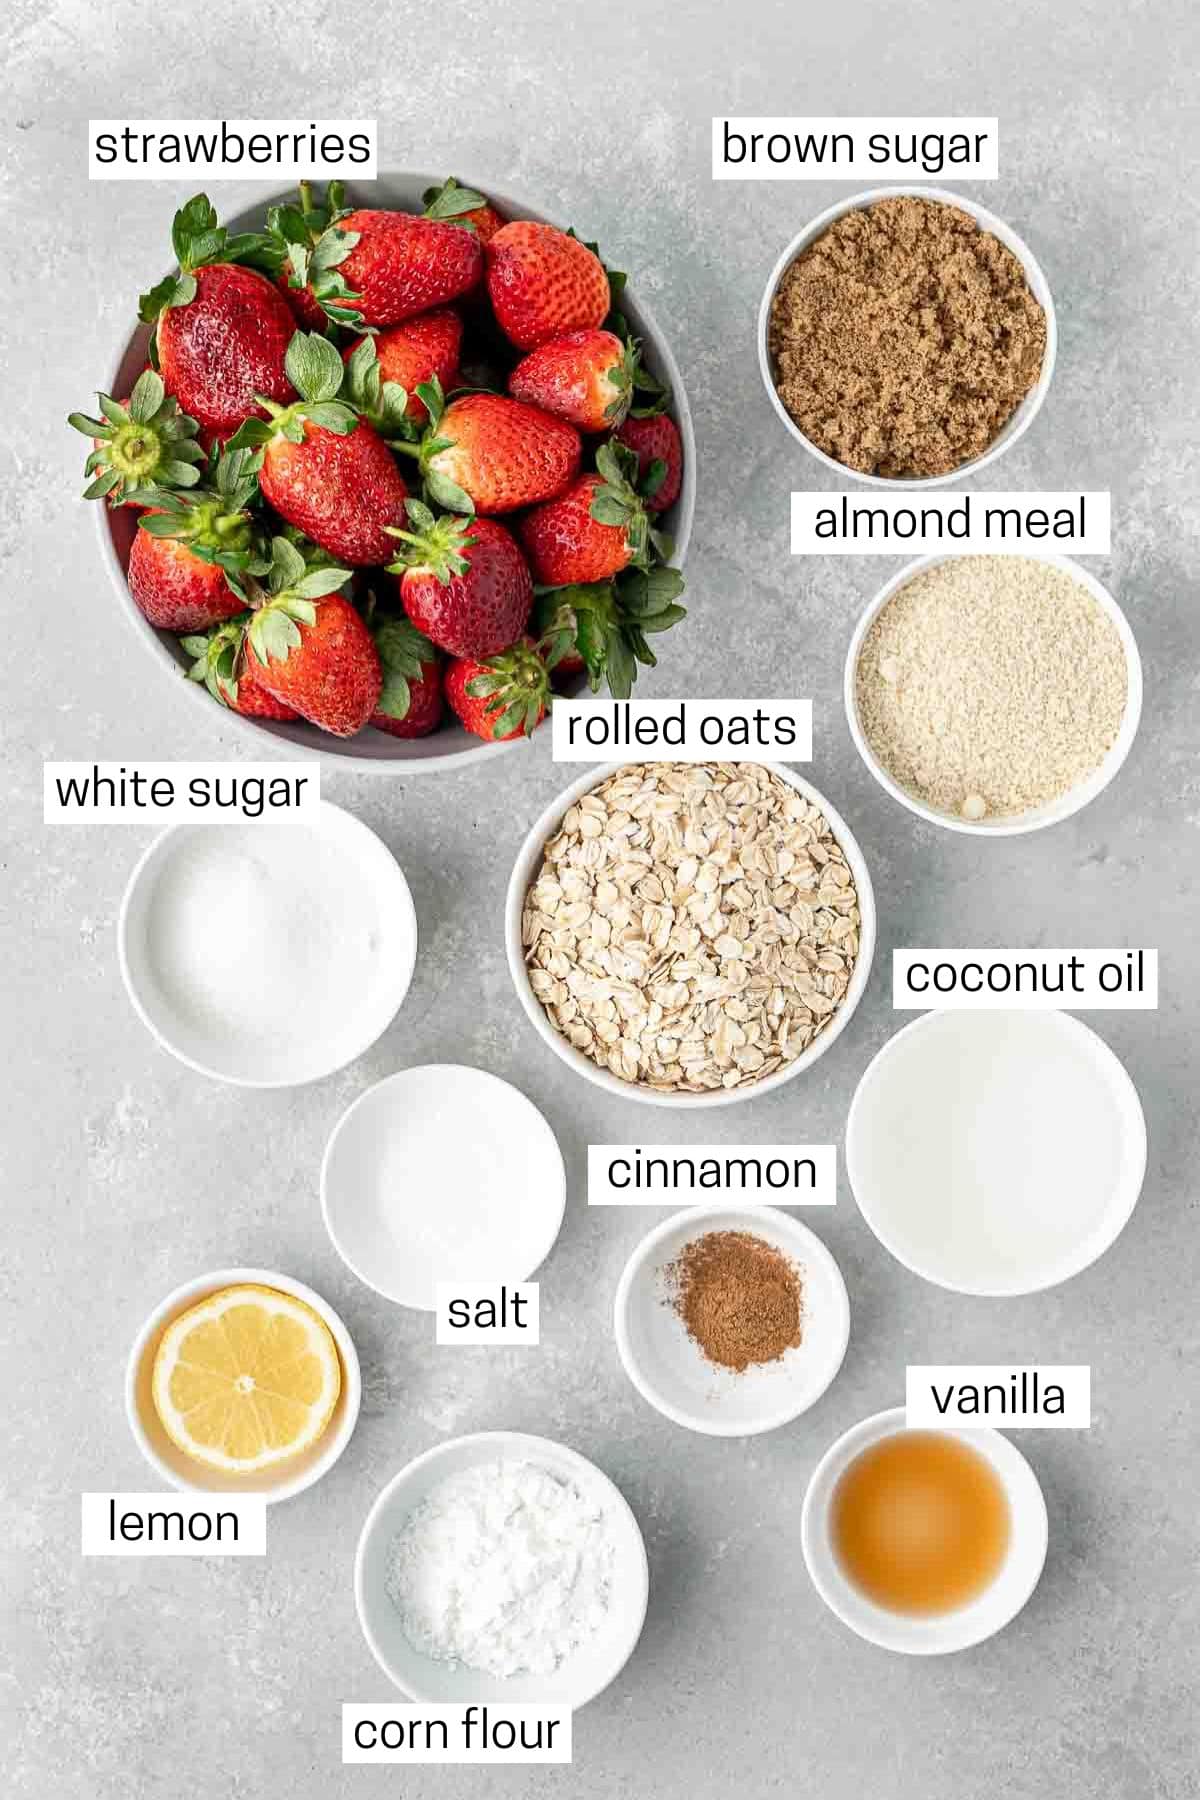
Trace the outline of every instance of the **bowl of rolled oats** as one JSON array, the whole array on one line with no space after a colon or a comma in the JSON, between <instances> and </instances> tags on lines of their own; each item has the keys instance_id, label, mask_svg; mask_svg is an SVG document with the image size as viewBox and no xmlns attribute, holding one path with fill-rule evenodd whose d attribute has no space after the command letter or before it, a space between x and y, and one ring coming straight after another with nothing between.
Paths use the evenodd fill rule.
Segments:
<instances>
[{"instance_id":1,"label":"bowl of rolled oats","mask_svg":"<svg viewBox=\"0 0 1200 1800\"><path fill-rule=\"evenodd\" d=\"M780 1085L813 1064L843 1032L867 984L875 940L875 907L868 869L852 832L819 792L788 768L773 763L619 763L584 775L556 799L535 823L516 861L506 898L506 940L510 970L524 1010L541 1037L561 1059L598 1085L627 1098L664 1106L712 1106L745 1100Z\"/></svg>"}]
</instances>

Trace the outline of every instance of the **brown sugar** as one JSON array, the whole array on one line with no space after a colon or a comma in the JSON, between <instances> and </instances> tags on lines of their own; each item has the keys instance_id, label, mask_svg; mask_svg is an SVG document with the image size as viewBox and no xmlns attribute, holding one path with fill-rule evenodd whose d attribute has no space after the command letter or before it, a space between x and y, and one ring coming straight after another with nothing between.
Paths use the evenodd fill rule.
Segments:
<instances>
[{"instance_id":1,"label":"brown sugar","mask_svg":"<svg viewBox=\"0 0 1200 1800\"><path fill-rule=\"evenodd\" d=\"M802 1291L799 1270L780 1250L749 1232L726 1230L709 1232L688 1243L666 1272L672 1289L672 1303L689 1334L709 1361L739 1373L752 1364L772 1363L802 1342Z\"/></svg>"},{"instance_id":2,"label":"brown sugar","mask_svg":"<svg viewBox=\"0 0 1200 1800\"><path fill-rule=\"evenodd\" d=\"M849 468L890 478L945 476L985 451L1039 378L1046 346L1046 315L1031 292L1019 258L964 211L946 203L908 196L887 199L841 216L785 270L771 305L769 344L776 389L790 417L815 446Z\"/></svg>"}]
</instances>

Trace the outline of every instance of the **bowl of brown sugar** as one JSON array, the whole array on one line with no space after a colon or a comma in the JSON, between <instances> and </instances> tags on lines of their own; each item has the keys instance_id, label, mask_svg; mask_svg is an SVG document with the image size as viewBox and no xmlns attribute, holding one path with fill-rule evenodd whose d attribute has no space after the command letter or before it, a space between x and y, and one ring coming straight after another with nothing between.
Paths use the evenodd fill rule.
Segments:
<instances>
[{"instance_id":1,"label":"bowl of brown sugar","mask_svg":"<svg viewBox=\"0 0 1200 1800\"><path fill-rule=\"evenodd\" d=\"M620 1279L614 1305L614 1330L621 1362L638 1392L663 1415L688 1429L715 1436L753 1436L788 1423L810 1408L828 1388L841 1366L849 1338L849 1302L837 1261L813 1231L775 1206L697 1207L676 1213L652 1229L633 1250Z\"/></svg>"},{"instance_id":2,"label":"bowl of brown sugar","mask_svg":"<svg viewBox=\"0 0 1200 1800\"><path fill-rule=\"evenodd\" d=\"M839 203L815 218L783 251L768 280L758 319L759 361L768 396L787 429L827 468L874 486L932 487L976 472L998 458L1029 428L1049 389L1056 353L1055 311L1047 280L1031 251L1004 222L969 199L935 188L869 190Z\"/></svg>"}]
</instances>

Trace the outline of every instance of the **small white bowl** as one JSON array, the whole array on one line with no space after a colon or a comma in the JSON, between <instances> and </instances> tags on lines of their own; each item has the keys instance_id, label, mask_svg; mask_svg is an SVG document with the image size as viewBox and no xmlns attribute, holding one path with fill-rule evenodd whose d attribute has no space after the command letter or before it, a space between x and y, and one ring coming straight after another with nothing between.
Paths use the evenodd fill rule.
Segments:
<instances>
[{"instance_id":1,"label":"small white bowl","mask_svg":"<svg viewBox=\"0 0 1200 1800\"><path fill-rule=\"evenodd\" d=\"M500 1431L475 1434L447 1441L413 1460L386 1485L371 1508L360 1535L355 1562L355 1596L359 1620L369 1648L383 1672L413 1701L447 1703L535 1704L547 1708L578 1709L597 1696L622 1671L638 1642L647 1610L649 1587L647 1558L640 1528L625 1498L608 1476L580 1454L550 1440L525 1434ZM437 1661L414 1649L404 1634L400 1616L385 1587L390 1546L408 1518L438 1483L468 1468L502 1459L526 1460L575 1485L606 1511L616 1542L612 1603L604 1624L550 1675L520 1675L502 1679L477 1669Z\"/></svg>"},{"instance_id":2,"label":"small white bowl","mask_svg":"<svg viewBox=\"0 0 1200 1800\"><path fill-rule=\"evenodd\" d=\"M927 555L908 564L885 584L861 615L849 646L843 676L843 697L848 726L858 753L877 782L906 809L924 821L964 834L994 838L1027 834L1061 822L1085 807L1112 782L1128 756L1139 727L1143 698L1143 677L1140 656L1127 618L1111 594L1085 567L1065 555L1030 554L1024 560L1041 562L1062 570L1085 588L1113 623L1121 642L1126 664L1127 692L1125 710L1116 740L1098 767L1053 801L1019 814L972 820L934 809L900 785L880 762L869 744L858 710L856 676L858 659L868 631L886 604L901 589L925 571L954 558L953 552Z\"/></svg>"},{"instance_id":3,"label":"small white bowl","mask_svg":"<svg viewBox=\"0 0 1200 1800\"><path fill-rule=\"evenodd\" d=\"M1043 1291L1089 1268L1115 1241L1131 1216L1140 1194L1147 1158L1146 1123L1136 1088L1120 1060L1100 1036L1072 1014L1061 1010L953 1009L924 1012L889 1038L868 1065L853 1096L846 1122L846 1172L862 1216L881 1244L908 1270L949 1291L987 1297L1010 1297ZM1063 1199L1073 1191L1096 1199L1096 1211L1071 1223ZM1017 1240L1031 1216L1043 1229L1040 1244L1027 1253ZM967 1225L972 1204L980 1208L979 1249L968 1246ZM1021 1140L1020 1124L1026 1120L1041 1130L1036 1146ZM956 1118L968 1128L956 1150L947 1125ZM1085 1155L1101 1168L1080 1169Z\"/></svg>"},{"instance_id":4,"label":"small white bowl","mask_svg":"<svg viewBox=\"0 0 1200 1800\"><path fill-rule=\"evenodd\" d=\"M386 1298L413 1309L433 1310L438 1281L522 1283L530 1278L549 1253L561 1228L566 1192L564 1162L552 1130L538 1109L516 1088L486 1071L457 1065L431 1065L402 1070L369 1088L344 1112L327 1143L320 1178L322 1212L332 1244L358 1278Z\"/></svg>"},{"instance_id":5,"label":"small white bowl","mask_svg":"<svg viewBox=\"0 0 1200 1800\"><path fill-rule=\"evenodd\" d=\"M521 924L525 899L547 844L570 806L621 769L650 759L636 759L631 763L615 763L584 773L545 808L525 839L515 863L506 894L505 930L508 965L521 1005L538 1034L563 1062L600 1088L623 1098L654 1106L693 1109L727 1106L752 1100L779 1087L812 1066L835 1043L853 1016L868 982L876 937L876 910L870 876L861 849L845 821L820 791L784 764L761 763L821 810L842 849L855 881L861 921L859 953L845 997L830 1022L798 1058L761 1080L736 1089L676 1094L658 1092L641 1083L624 1081L593 1062L553 1028L529 984Z\"/></svg>"},{"instance_id":6,"label":"small white bowl","mask_svg":"<svg viewBox=\"0 0 1200 1800\"><path fill-rule=\"evenodd\" d=\"M347 882L375 895L381 956L374 984L368 993L353 997L337 1032L324 1039L309 1034L251 1048L227 1038L223 1040L180 1017L155 977L150 950L150 921L158 884L174 857L203 831L252 834L271 827L259 822L217 824L186 822L170 826L153 841L135 866L123 897L118 922L118 959L124 985L136 1012L161 1047L196 1072L232 1085L250 1088L277 1088L301 1085L325 1077L358 1058L382 1035L400 1008L410 984L417 953L417 924L411 894L401 868L382 840L353 814L324 801L301 820L281 822L274 829L308 828L324 835L344 858ZM246 920L247 933L271 928L269 920Z\"/></svg>"},{"instance_id":7,"label":"small white bowl","mask_svg":"<svg viewBox=\"0 0 1200 1800\"><path fill-rule=\"evenodd\" d=\"M839 1479L856 1457L871 1445L906 1428L903 1407L867 1417L837 1440L818 1464L807 1489L801 1517L801 1541L806 1565L817 1592L832 1612L862 1638L885 1649L911 1655L938 1655L965 1649L995 1634L1013 1619L1033 1594L1044 1566L1048 1537L1047 1509L1038 1479L1024 1456L1005 1436L991 1429L942 1429L986 1458L1004 1486L1010 1510L1010 1539L1006 1559L994 1580L975 1600L950 1612L936 1615L904 1615L879 1607L850 1582L839 1563L830 1532L831 1501Z\"/></svg>"},{"instance_id":8,"label":"small white bowl","mask_svg":"<svg viewBox=\"0 0 1200 1800\"><path fill-rule=\"evenodd\" d=\"M652 1229L632 1252L619 1281L614 1306L614 1328L619 1355L626 1372L643 1398L674 1423L711 1436L736 1437L760 1434L785 1425L810 1408L830 1386L842 1363L849 1338L850 1316L845 1282L831 1253L810 1229L779 1209L767 1206L738 1208L700 1206L676 1213ZM707 1361L670 1304L664 1271L696 1237L716 1231L749 1232L780 1251L799 1267L803 1284L802 1343L774 1364L753 1366L737 1374Z\"/></svg>"},{"instance_id":9,"label":"small white bowl","mask_svg":"<svg viewBox=\"0 0 1200 1800\"><path fill-rule=\"evenodd\" d=\"M1027 245L1001 219L966 196L937 187L907 186L870 189L835 203L804 227L784 250L770 273L759 310L757 335L760 372L772 406L791 435L828 470L841 477L882 489L917 489L943 486L977 473L996 460L1024 434L1042 406L1052 378L1057 352L1057 323L1052 296L1043 271ZM928 477L885 477L856 470L823 452L802 432L785 408L775 386L769 347L769 327L772 302L783 275L800 254L844 214L866 208L883 200L908 197L946 203L970 215L982 230L998 238L1021 262L1030 291L1043 309L1046 322L1046 344L1038 380L985 451L947 474Z\"/></svg>"},{"instance_id":10,"label":"small white bowl","mask_svg":"<svg viewBox=\"0 0 1200 1800\"><path fill-rule=\"evenodd\" d=\"M362 1383L357 1353L346 1326L328 1303L303 1283L277 1272L250 1268L233 1268L209 1272L179 1286L156 1306L135 1338L126 1367L125 1402L130 1431L143 1455L158 1476L178 1490L262 1494L269 1504L297 1495L324 1476L342 1455L355 1429L361 1403ZM333 1336L341 1361L342 1387L328 1427L310 1450L274 1467L239 1476L208 1468L186 1457L167 1435L155 1410L152 1394L153 1364L163 1333L180 1314L222 1288L255 1284L280 1290L304 1302L318 1314Z\"/></svg>"}]
</instances>

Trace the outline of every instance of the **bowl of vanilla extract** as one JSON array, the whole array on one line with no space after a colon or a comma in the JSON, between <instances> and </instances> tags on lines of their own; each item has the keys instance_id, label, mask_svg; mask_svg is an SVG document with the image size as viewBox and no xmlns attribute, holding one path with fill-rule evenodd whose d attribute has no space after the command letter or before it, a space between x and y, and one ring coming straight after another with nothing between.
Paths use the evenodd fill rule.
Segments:
<instances>
[{"instance_id":1,"label":"bowl of vanilla extract","mask_svg":"<svg viewBox=\"0 0 1200 1800\"><path fill-rule=\"evenodd\" d=\"M838 1439L817 1466L805 1497L801 1527L803 1554L815 1588L832 1612L860 1637L883 1648L909 1655L936 1655L965 1649L993 1635L1016 1618L1036 1588L1045 1560L1048 1537L1047 1511L1038 1478L1021 1452L1001 1433L988 1429L908 1429L903 1407L866 1418Z\"/></svg>"}]
</instances>

